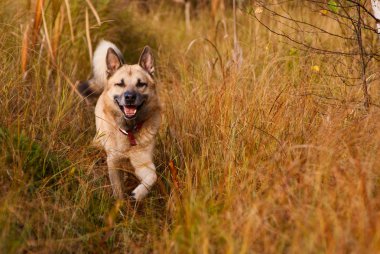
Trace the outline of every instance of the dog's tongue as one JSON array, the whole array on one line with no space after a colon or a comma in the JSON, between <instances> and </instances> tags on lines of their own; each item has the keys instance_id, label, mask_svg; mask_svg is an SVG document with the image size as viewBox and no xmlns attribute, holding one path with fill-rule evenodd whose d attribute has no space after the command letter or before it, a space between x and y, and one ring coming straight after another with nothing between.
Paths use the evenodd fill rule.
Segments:
<instances>
[{"instance_id":1,"label":"dog's tongue","mask_svg":"<svg viewBox=\"0 0 380 254\"><path fill-rule=\"evenodd\" d=\"M137 110L136 107L132 106L127 106L129 107L124 107L124 112L127 117L133 117L136 113Z\"/></svg>"}]
</instances>

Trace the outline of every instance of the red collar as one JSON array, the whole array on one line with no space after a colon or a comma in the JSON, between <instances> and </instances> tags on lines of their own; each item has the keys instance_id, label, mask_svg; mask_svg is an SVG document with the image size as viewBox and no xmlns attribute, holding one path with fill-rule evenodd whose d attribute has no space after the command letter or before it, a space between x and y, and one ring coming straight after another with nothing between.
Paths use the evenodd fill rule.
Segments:
<instances>
[{"instance_id":1,"label":"red collar","mask_svg":"<svg viewBox=\"0 0 380 254\"><path fill-rule=\"evenodd\" d=\"M136 139L134 134L140 130L142 128L143 122L139 122L141 123L137 123L133 128L126 130L119 128L119 129L122 133L128 137L129 141L131 146L136 146L137 144Z\"/></svg>"}]
</instances>

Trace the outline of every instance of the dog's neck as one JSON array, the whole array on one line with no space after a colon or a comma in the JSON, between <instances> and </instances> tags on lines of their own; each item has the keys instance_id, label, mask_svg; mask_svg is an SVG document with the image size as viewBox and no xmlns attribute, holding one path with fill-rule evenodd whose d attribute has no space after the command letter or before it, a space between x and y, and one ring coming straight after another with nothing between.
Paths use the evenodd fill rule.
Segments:
<instances>
[{"instance_id":1,"label":"dog's neck","mask_svg":"<svg viewBox=\"0 0 380 254\"><path fill-rule=\"evenodd\" d=\"M137 119L128 120L124 118L123 125L123 127L127 130L133 130L137 124Z\"/></svg>"},{"instance_id":2,"label":"dog's neck","mask_svg":"<svg viewBox=\"0 0 380 254\"><path fill-rule=\"evenodd\" d=\"M119 127L119 129L122 133L128 137L129 141L131 146L136 146L137 144L135 134L142 128L143 122L138 122L134 121L132 127L131 125L127 125L126 129ZM128 123L131 121L127 120L126 119L126 123Z\"/></svg>"}]
</instances>

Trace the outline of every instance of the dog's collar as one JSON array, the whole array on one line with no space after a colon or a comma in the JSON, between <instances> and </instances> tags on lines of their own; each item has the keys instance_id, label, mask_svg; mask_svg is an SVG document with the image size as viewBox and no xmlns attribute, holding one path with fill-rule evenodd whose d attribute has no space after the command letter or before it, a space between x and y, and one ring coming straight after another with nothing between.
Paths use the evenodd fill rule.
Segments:
<instances>
[{"instance_id":1,"label":"dog's collar","mask_svg":"<svg viewBox=\"0 0 380 254\"><path fill-rule=\"evenodd\" d=\"M134 134L140 130L142 128L143 122L139 122L141 123L138 123L130 129L126 130L123 129L119 127L120 132L121 132L128 137L129 141L131 146L136 146L137 144L136 139Z\"/></svg>"}]
</instances>

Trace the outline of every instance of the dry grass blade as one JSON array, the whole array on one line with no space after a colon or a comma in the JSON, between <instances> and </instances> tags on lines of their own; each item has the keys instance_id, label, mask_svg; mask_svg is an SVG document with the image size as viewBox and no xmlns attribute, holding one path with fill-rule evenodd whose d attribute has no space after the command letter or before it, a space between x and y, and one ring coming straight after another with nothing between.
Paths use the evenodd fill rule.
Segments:
<instances>
[{"instance_id":1,"label":"dry grass blade","mask_svg":"<svg viewBox=\"0 0 380 254\"><path fill-rule=\"evenodd\" d=\"M28 60L28 56L29 38L29 25L27 25L23 34L23 37L21 49L21 69L25 79L25 77L27 66Z\"/></svg>"},{"instance_id":2,"label":"dry grass blade","mask_svg":"<svg viewBox=\"0 0 380 254\"><path fill-rule=\"evenodd\" d=\"M169 168L171 175L172 180L175 188L176 188L177 192L179 190L180 186L178 179L178 171L174 164L174 161L172 160L170 160L169 164Z\"/></svg>"},{"instance_id":3,"label":"dry grass blade","mask_svg":"<svg viewBox=\"0 0 380 254\"><path fill-rule=\"evenodd\" d=\"M233 57L233 62L236 64L237 68L240 68L243 62L243 55L241 46L239 44L237 30L236 10L236 0L233 0L233 15L234 33L234 45L232 59Z\"/></svg>"},{"instance_id":4,"label":"dry grass blade","mask_svg":"<svg viewBox=\"0 0 380 254\"><path fill-rule=\"evenodd\" d=\"M225 84L226 75L225 73L225 69L222 56L217 46L213 42L206 38L199 38L192 40L188 45L186 51L185 50L185 55L188 54L188 53L195 43L199 41L204 41L210 44L217 54L218 56L219 61L222 74L223 80L223 84Z\"/></svg>"},{"instance_id":5,"label":"dry grass blade","mask_svg":"<svg viewBox=\"0 0 380 254\"><path fill-rule=\"evenodd\" d=\"M98 13L93 5L90 0L86 0L87 3L95 17L99 26L101 25L101 21L99 16Z\"/></svg>"},{"instance_id":6,"label":"dry grass blade","mask_svg":"<svg viewBox=\"0 0 380 254\"><path fill-rule=\"evenodd\" d=\"M113 208L111 210L106 218L106 224L109 228L110 227L114 226L116 218L119 213L120 209L122 206L123 202L120 200L116 200L116 201Z\"/></svg>"},{"instance_id":7,"label":"dry grass blade","mask_svg":"<svg viewBox=\"0 0 380 254\"><path fill-rule=\"evenodd\" d=\"M70 7L69 0L65 0L65 3L67 14L69 25L70 31L71 41L74 42L74 34L72 21L72 17Z\"/></svg>"},{"instance_id":8,"label":"dry grass blade","mask_svg":"<svg viewBox=\"0 0 380 254\"><path fill-rule=\"evenodd\" d=\"M220 1L221 0L211 0L211 13L214 19L215 19L215 18L217 15L217 11Z\"/></svg>"},{"instance_id":9,"label":"dry grass blade","mask_svg":"<svg viewBox=\"0 0 380 254\"><path fill-rule=\"evenodd\" d=\"M41 6L42 10L42 17L44 32L44 36L45 34L46 41L51 58L53 62L54 64L55 62L55 58L51 41L48 30L47 23L45 18L45 14L43 9Z\"/></svg>"},{"instance_id":10,"label":"dry grass blade","mask_svg":"<svg viewBox=\"0 0 380 254\"><path fill-rule=\"evenodd\" d=\"M189 33L191 30L191 1L186 1L185 4L185 19L186 25L186 29Z\"/></svg>"},{"instance_id":11,"label":"dry grass blade","mask_svg":"<svg viewBox=\"0 0 380 254\"><path fill-rule=\"evenodd\" d=\"M88 14L88 10L86 7L85 16L85 24L86 32L86 36L88 47L90 62L92 62L92 51L93 53L92 46L90 33L89 18Z\"/></svg>"},{"instance_id":12,"label":"dry grass blade","mask_svg":"<svg viewBox=\"0 0 380 254\"><path fill-rule=\"evenodd\" d=\"M52 51L55 59L57 56L59 47L61 36L63 30L64 20L64 8L62 5L60 11L58 14L56 18L56 19L53 30L52 43Z\"/></svg>"},{"instance_id":13,"label":"dry grass blade","mask_svg":"<svg viewBox=\"0 0 380 254\"><path fill-rule=\"evenodd\" d=\"M36 44L39 32L41 25L43 8L44 4L44 0L37 0L36 2L36 6L34 18L33 31L32 43L33 45Z\"/></svg>"}]
</instances>

